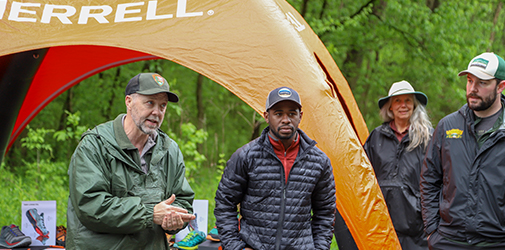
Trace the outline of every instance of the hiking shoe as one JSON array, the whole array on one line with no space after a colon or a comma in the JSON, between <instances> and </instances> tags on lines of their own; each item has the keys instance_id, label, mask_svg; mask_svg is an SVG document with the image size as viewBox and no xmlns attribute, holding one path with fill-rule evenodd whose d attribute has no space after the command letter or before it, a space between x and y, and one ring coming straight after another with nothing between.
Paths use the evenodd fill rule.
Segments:
<instances>
[{"instance_id":1,"label":"hiking shoe","mask_svg":"<svg viewBox=\"0 0 505 250\"><path fill-rule=\"evenodd\" d=\"M49 233L49 232L46 228L44 222L44 213L42 213L39 215L36 208L32 208L27 211L26 214L27 217L37 233L42 236L50 234Z\"/></svg>"},{"instance_id":2,"label":"hiking shoe","mask_svg":"<svg viewBox=\"0 0 505 250\"><path fill-rule=\"evenodd\" d=\"M205 240L205 236L206 236L204 232L195 231L191 231L184 239L174 244L173 247L175 247L179 249L192 250L198 249L198 245L204 242Z\"/></svg>"},{"instance_id":3,"label":"hiking shoe","mask_svg":"<svg viewBox=\"0 0 505 250\"><path fill-rule=\"evenodd\" d=\"M56 245L59 246L65 246L66 234L66 228L63 226L61 225L57 227L56 241Z\"/></svg>"},{"instance_id":4,"label":"hiking shoe","mask_svg":"<svg viewBox=\"0 0 505 250\"><path fill-rule=\"evenodd\" d=\"M37 233L40 235L36 239L40 241L44 244L46 244L45 243L49 237L49 232L46 228L44 222L44 212L39 215L36 208L32 208L32 209L27 210L26 215L32 225Z\"/></svg>"},{"instance_id":5,"label":"hiking shoe","mask_svg":"<svg viewBox=\"0 0 505 250\"><path fill-rule=\"evenodd\" d=\"M209 232L206 238L207 239L215 242L219 242L220 240L217 227L215 225Z\"/></svg>"},{"instance_id":6,"label":"hiking shoe","mask_svg":"<svg viewBox=\"0 0 505 250\"><path fill-rule=\"evenodd\" d=\"M12 224L9 226L3 226L0 233L0 246L4 248L24 247L27 246L31 245L32 242L30 237L22 233L16 225Z\"/></svg>"}]
</instances>

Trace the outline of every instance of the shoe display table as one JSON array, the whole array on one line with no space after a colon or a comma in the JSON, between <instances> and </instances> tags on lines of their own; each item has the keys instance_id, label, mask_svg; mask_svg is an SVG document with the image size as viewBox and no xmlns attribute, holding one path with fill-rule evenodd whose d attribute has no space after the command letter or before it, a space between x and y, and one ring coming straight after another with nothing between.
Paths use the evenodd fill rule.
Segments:
<instances>
[{"instance_id":1,"label":"shoe display table","mask_svg":"<svg viewBox=\"0 0 505 250\"><path fill-rule=\"evenodd\" d=\"M56 248L49 246L32 246L28 247L20 247L9 249L7 249L0 247L0 250L13 250L11 249L18 250L28 250L28 249L32 250L36 250L53 249L63 250L66 248L59 248L61 247Z\"/></svg>"}]
</instances>

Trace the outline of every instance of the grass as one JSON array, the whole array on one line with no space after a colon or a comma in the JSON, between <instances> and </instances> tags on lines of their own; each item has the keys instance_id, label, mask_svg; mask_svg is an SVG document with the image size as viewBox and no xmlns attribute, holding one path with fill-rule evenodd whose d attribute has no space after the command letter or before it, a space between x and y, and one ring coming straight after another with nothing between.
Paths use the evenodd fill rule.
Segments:
<instances>
[{"instance_id":1,"label":"grass","mask_svg":"<svg viewBox=\"0 0 505 250\"><path fill-rule=\"evenodd\" d=\"M194 177L190 178L190 184L193 189L195 193L195 199L204 200L209 200L208 217L208 227L207 232L213 228L215 224L215 218L213 213L215 206L215 196L219 180L221 174L213 168L204 167L199 169L198 173L196 173Z\"/></svg>"},{"instance_id":2,"label":"grass","mask_svg":"<svg viewBox=\"0 0 505 250\"><path fill-rule=\"evenodd\" d=\"M57 225L66 225L66 215L68 195L68 183L66 171L67 167L63 164L50 164L41 162L38 167L34 164L28 164L26 167L26 177L19 174L15 174L5 169L2 163L0 167L0 226L4 226L12 224L21 225L21 205L22 201L32 201L53 200L57 200Z\"/></svg>"}]
</instances>

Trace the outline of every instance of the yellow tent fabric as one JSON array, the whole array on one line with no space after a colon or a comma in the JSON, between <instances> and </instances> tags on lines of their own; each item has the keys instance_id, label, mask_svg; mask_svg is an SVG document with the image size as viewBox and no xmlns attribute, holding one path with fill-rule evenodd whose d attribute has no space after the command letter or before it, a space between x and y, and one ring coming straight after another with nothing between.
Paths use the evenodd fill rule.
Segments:
<instances>
[{"instance_id":1,"label":"yellow tent fabric","mask_svg":"<svg viewBox=\"0 0 505 250\"><path fill-rule=\"evenodd\" d=\"M0 56L41 48L74 45L93 45L114 47L137 51L174 61L204 75L225 87L261 114L264 110L265 99L269 91L280 86L290 86L300 92L304 113L301 128L320 144L317 144L332 160L336 182L338 207L349 227L360 249L401 249L372 168L361 146L368 135L368 131L349 87L331 56L317 36L293 7L283 0L172 0L168 1L94 0L83 1L61 0L42 0L24 1L0 0Z\"/></svg>"}]
</instances>

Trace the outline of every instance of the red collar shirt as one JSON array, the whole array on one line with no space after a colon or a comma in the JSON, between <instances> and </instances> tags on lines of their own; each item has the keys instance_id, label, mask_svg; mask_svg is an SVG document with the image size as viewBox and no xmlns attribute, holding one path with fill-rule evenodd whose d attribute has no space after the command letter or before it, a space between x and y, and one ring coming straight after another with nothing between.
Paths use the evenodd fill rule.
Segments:
<instances>
[{"instance_id":1,"label":"red collar shirt","mask_svg":"<svg viewBox=\"0 0 505 250\"><path fill-rule=\"evenodd\" d=\"M282 163L284 168L286 182L287 182L290 171L294 163L299 151L299 134L297 133L294 140L288 149L285 149L283 144L280 140L272 138L269 133L269 139L277 156Z\"/></svg>"}]
</instances>

